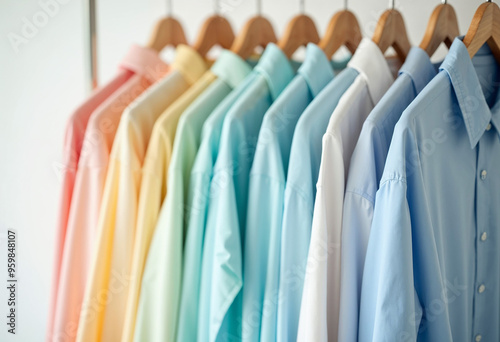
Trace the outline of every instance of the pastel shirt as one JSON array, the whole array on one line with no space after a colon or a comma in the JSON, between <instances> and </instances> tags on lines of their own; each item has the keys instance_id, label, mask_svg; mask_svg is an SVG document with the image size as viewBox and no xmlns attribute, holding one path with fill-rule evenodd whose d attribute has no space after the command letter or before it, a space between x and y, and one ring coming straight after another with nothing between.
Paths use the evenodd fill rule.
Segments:
<instances>
[{"instance_id":1,"label":"pastel shirt","mask_svg":"<svg viewBox=\"0 0 500 342\"><path fill-rule=\"evenodd\" d=\"M131 271L138 197L141 179L141 169L150 135L155 121L165 108L172 103L204 72L205 62L194 50L187 46L181 45L176 48L176 57L171 67L172 71L126 108L122 116L112 147L97 227L97 240L91 263L90 276L86 288L78 333L76 341L120 340L122 336L127 296L131 280L134 276ZM103 293L108 295L102 300Z\"/></svg>"},{"instance_id":2,"label":"pastel shirt","mask_svg":"<svg viewBox=\"0 0 500 342\"><path fill-rule=\"evenodd\" d=\"M199 94L186 109L182 111L176 130L174 121L176 114L172 112L170 120L158 121L163 132L162 136L164 144L159 152L167 157L163 164L168 171L162 170L163 181L156 185L160 189L166 187L167 191L153 232L151 244L148 252L143 275L136 324L135 341L174 341L179 316L178 309L181 295L184 233L184 214L187 203L187 189L192 165L198 148L202 125L207 117L224 96L250 72L250 68L241 58L229 51L223 51L214 66L177 101L187 101L181 105L176 101L167 111L177 108L179 115L189 100L186 95L194 97ZM151 195L142 191L147 188L141 187L141 196ZM144 233L149 227L137 227ZM163 159L155 155L156 164ZM150 201L144 201L145 206L151 206ZM153 174L161 180L161 173ZM147 159L144 170L150 161L155 159ZM140 201L150 197L140 197ZM174 137L172 130L176 132Z\"/></svg>"},{"instance_id":3,"label":"pastel shirt","mask_svg":"<svg viewBox=\"0 0 500 342\"><path fill-rule=\"evenodd\" d=\"M291 66L283 52L275 44L268 44L259 62L252 72L256 74L255 79L233 105L226 116L221 133L220 144L211 187L212 194L209 203L203 261L202 280L202 289L209 285L210 293L206 299L202 297L202 301L210 300L209 310L200 317L198 335L199 340L218 341L226 341L230 338L238 338L242 335L241 324L241 291L243 283L243 239L245 228L249 175L257 140L257 137L264 114L272 103L291 80L294 74ZM203 290L202 295L207 293Z\"/></svg>"},{"instance_id":4,"label":"pastel shirt","mask_svg":"<svg viewBox=\"0 0 500 342\"><path fill-rule=\"evenodd\" d=\"M321 159L308 255L308 265L316 265L307 270L304 283L297 341L336 341L338 336L338 328L340 296L340 246L342 215L345 182L351 155L356 143L364 121L373 108L394 81L388 64L379 48L371 39L365 38L361 42L349 63L349 67L357 70L359 74L343 95L331 116L323 140Z\"/></svg>"},{"instance_id":5,"label":"pastel shirt","mask_svg":"<svg viewBox=\"0 0 500 342\"><path fill-rule=\"evenodd\" d=\"M358 75L355 69L347 68L334 78L312 101L306 108L300 117L295 128L291 146L284 197L284 205L282 223L281 250L280 265L278 313L277 318L277 341L285 342L290 341L296 341L297 335L301 300L311 231L316 185L319 170L321 154L321 139L325 131L331 114L337 105L340 98Z\"/></svg>"},{"instance_id":6,"label":"pastel shirt","mask_svg":"<svg viewBox=\"0 0 500 342\"><path fill-rule=\"evenodd\" d=\"M186 209L186 224L187 228L184 255L183 280L189 277L189 281L183 281L179 324L178 341L196 341L199 322L199 317L206 318L206 313L209 307L209 296L201 294L201 291L209 292L206 287L201 288L202 266L202 260L205 237L205 231L208 208L208 203L210 196L210 183L212 179L213 169L218 151L223 121L230 108L254 80L255 74L251 73L217 105L202 126L200 145L191 172L188 191L188 201L189 205Z\"/></svg>"},{"instance_id":7,"label":"pastel shirt","mask_svg":"<svg viewBox=\"0 0 500 342\"><path fill-rule=\"evenodd\" d=\"M122 72L104 88L93 95L71 118L66 140L68 154L65 161L68 172L64 172L63 205L60 228L59 263L55 272L58 278L55 301L51 317L52 325L48 340L67 341L75 341L82 301L89 270L89 262L96 240L96 226L110 151L118 123L124 108L149 86L167 72L167 67L153 50L137 46L133 46L121 65Z\"/></svg>"},{"instance_id":8,"label":"pastel shirt","mask_svg":"<svg viewBox=\"0 0 500 342\"><path fill-rule=\"evenodd\" d=\"M352 155L348 174L344 202L343 217L341 237L341 282L339 324L339 341L357 341L359 306L361 291L362 276L368 239L372 220L375 196L381 178L394 128L402 113L416 96L437 73L437 67L432 64L429 57L425 51L417 47L412 47L404 63L399 71L399 76L368 116L364 123L357 143Z\"/></svg>"},{"instance_id":9,"label":"pastel shirt","mask_svg":"<svg viewBox=\"0 0 500 342\"><path fill-rule=\"evenodd\" d=\"M132 256L132 268L131 272L134 276L130 283L126 309L124 338L122 342L129 342L133 340L143 272L150 243L156 226L160 208L168 191L168 171L179 117L188 106L216 79L216 75L207 70L206 63L191 65L184 59L186 70L190 70L193 76L190 81L195 83L186 91L161 114L155 123L149 141L142 171L140 190L137 211L137 218ZM172 274L172 278L169 282L170 287L164 289L165 299L165 305L171 306L173 301L178 300L178 285L181 281ZM169 334L175 330L176 322L176 310L171 309L166 312L162 319L162 331ZM143 324L149 320L149 316L141 318ZM146 297L149 293L143 292Z\"/></svg>"},{"instance_id":10,"label":"pastel shirt","mask_svg":"<svg viewBox=\"0 0 500 342\"><path fill-rule=\"evenodd\" d=\"M361 298L359 341L500 341L500 336L500 197L500 102L499 85L500 67L486 43L472 59L461 39L456 38L437 74L403 113L395 128L377 195L364 269Z\"/></svg>"},{"instance_id":11,"label":"pastel shirt","mask_svg":"<svg viewBox=\"0 0 500 342\"><path fill-rule=\"evenodd\" d=\"M277 300L279 279L279 267L281 232L285 184L292 138L296 123L303 111L312 100L333 77L334 73L332 67L322 50L314 44L308 44L305 59L294 78L274 102L264 116L257 142L255 154L250 173L244 252L243 321L243 341L276 341Z\"/></svg>"}]
</instances>

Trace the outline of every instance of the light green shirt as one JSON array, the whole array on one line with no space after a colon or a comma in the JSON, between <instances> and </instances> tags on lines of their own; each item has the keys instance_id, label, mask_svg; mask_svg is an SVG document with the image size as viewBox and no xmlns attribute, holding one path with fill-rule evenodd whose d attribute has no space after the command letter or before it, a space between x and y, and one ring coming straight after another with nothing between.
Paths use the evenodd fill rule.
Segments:
<instances>
[{"instance_id":1,"label":"light green shirt","mask_svg":"<svg viewBox=\"0 0 500 342\"><path fill-rule=\"evenodd\" d=\"M245 228L249 175L261 122L266 111L294 76L293 70L287 58L275 44L269 44L252 74L254 78L252 82L227 113L221 132L220 144L211 184L203 259L198 335L199 340L212 342L217 341L240 340L242 335L241 312L241 291L243 284L243 252L242 247Z\"/></svg>"},{"instance_id":2,"label":"light green shirt","mask_svg":"<svg viewBox=\"0 0 500 342\"><path fill-rule=\"evenodd\" d=\"M179 317L178 310L182 276L185 223L184 217L185 209L189 207L188 194L189 175L200 143L201 131L204 121L216 106L236 85L240 83L251 70L249 65L238 56L229 51L223 51L210 71L217 77L202 94L197 97L182 114L177 127L170 164L168 168L167 195L161 208L153 237L148 254L143 277L134 337L134 341L154 341L175 340L176 329ZM179 330L183 336L192 327L184 326L185 319L180 321L183 327ZM161 314L165 312L171 312L168 316Z\"/></svg>"}]
</instances>

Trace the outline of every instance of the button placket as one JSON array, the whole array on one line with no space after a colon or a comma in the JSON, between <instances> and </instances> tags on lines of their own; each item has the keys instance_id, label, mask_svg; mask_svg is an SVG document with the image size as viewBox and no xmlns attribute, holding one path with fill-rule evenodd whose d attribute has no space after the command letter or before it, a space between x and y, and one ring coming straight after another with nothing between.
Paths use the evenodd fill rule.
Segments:
<instances>
[{"instance_id":1,"label":"button placket","mask_svg":"<svg viewBox=\"0 0 500 342\"><path fill-rule=\"evenodd\" d=\"M489 193L488 180L488 151L489 147L486 133L478 143L477 174L476 201L476 273L474 297L474 310L473 341L480 342L482 339L482 334L485 330L482 320L485 308L488 300L485 292L486 288L485 282L488 278L488 274L482 266L486 262L485 247L487 241L488 233L487 235L488 225L487 220L489 209L488 205L485 205Z\"/></svg>"}]
</instances>

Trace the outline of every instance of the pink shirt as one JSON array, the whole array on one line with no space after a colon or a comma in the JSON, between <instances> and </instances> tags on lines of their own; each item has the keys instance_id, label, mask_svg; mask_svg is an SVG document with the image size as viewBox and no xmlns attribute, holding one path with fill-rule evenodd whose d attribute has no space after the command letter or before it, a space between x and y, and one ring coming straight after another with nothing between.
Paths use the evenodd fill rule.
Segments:
<instances>
[{"instance_id":1,"label":"pink shirt","mask_svg":"<svg viewBox=\"0 0 500 342\"><path fill-rule=\"evenodd\" d=\"M132 101L153 83L167 73L168 67L161 60L156 52L150 49L137 46L133 46L120 65L122 70L108 85L97 92L72 115L66 133L63 169L63 190L56 257L55 275L51 311L46 341L75 341L84 290L88 274L89 262L94 244L97 221L111 147L122 112Z\"/></svg>"}]
</instances>

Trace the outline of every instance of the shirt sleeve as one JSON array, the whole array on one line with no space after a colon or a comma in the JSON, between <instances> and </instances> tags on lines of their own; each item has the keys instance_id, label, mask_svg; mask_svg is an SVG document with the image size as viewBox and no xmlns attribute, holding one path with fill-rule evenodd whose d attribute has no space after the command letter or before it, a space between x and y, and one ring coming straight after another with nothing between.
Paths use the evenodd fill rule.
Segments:
<instances>
[{"instance_id":1,"label":"shirt sleeve","mask_svg":"<svg viewBox=\"0 0 500 342\"><path fill-rule=\"evenodd\" d=\"M357 337L359 318L359 309L363 271L367 247L373 215L376 193L387 155L387 147L382 143L383 139L373 122L366 120L352 156L349 169L343 209L341 240L341 276L339 326L338 341L357 341Z\"/></svg>"},{"instance_id":2,"label":"shirt sleeve","mask_svg":"<svg viewBox=\"0 0 500 342\"><path fill-rule=\"evenodd\" d=\"M141 177L141 171L137 157L134 153L138 137L138 133L134 128L130 120L125 119L126 112L124 112L117 133L117 141L113 146L100 212L97 231L97 242L93 257L82 310L90 310L90 315L85 312L80 315L80 322L78 330L77 341L83 341L116 338L118 331L120 338L123 327L126 301L130 283L131 251L133 247L137 205L138 190Z\"/></svg>"},{"instance_id":3,"label":"shirt sleeve","mask_svg":"<svg viewBox=\"0 0 500 342\"><path fill-rule=\"evenodd\" d=\"M206 231L214 231L213 246L208 246L208 252L213 255L208 259L212 261L211 270L211 302L210 307L208 341L227 340L232 333L238 333L238 318L241 319L241 297L240 293L243 285L243 261L242 238L239 214L241 215L237 204L236 183L239 177L244 177L244 164L239 162L238 156L239 150L232 147L239 146L238 141L244 141L246 132L238 120L233 120L223 129L219 154L214 170L214 174L211 184L211 196L209 206Z\"/></svg>"},{"instance_id":4,"label":"shirt sleeve","mask_svg":"<svg viewBox=\"0 0 500 342\"><path fill-rule=\"evenodd\" d=\"M323 150L315 203L311 236L306 274L299 321L298 341L327 341L338 336L338 322L340 286L340 247L342 215L345 181L341 142L339 138L327 133L323 139Z\"/></svg>"},{"instance_id":5,"label":"shirt sleeve","mask_svg":"<svg viewBox=\"0 0 500 342\"><path fill-rule=\"evenodd\" d=\"M411 223L409 207L406 196L407 184L402 177L385 181L380 188L376 197L376 204L371 233L368 246L363 277L360 317L359 341L416 341L422 310L414 286L412 248Z\"/></svg>"}]
</instances>

